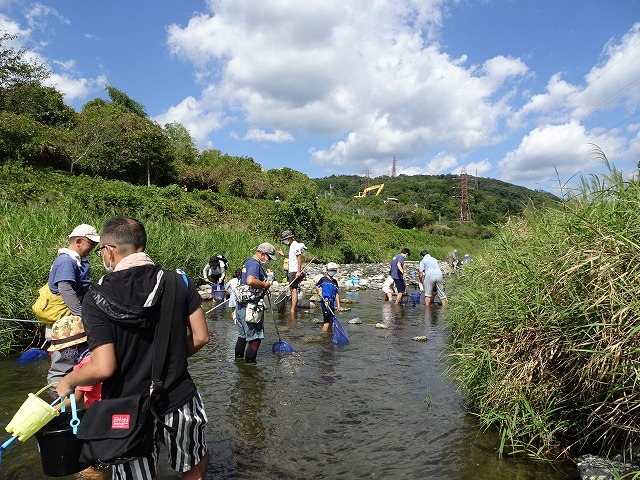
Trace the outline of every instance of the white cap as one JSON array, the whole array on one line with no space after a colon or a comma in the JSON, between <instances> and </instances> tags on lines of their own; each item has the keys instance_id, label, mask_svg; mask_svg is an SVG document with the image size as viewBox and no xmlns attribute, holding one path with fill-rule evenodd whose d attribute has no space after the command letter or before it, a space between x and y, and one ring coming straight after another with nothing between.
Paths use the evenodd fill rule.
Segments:
<instances>
[{"instance_id":1,"label":"white cap","mask_svg":"<svg viewBox=\"0 0 640 480\"><path fill-rule=\"evenodd\" d=\"M74 229L69 236L69 238L78 237L84 237L92 241L92 242L99 243L100 237L94 227L90 225L86 224L81 224L74 228Z\"/></svg>"},{"instance_id":2,"label":"white cap","mask_svg":"<svg viewBox=\"0 0 640 480\"><path fill-rule=\"evenodd\" d=\"M327 271L336 271L338 270L338 266L337 264L333 262L329 262L326 267L327 269Z\"/></svg>"}]
</instances>

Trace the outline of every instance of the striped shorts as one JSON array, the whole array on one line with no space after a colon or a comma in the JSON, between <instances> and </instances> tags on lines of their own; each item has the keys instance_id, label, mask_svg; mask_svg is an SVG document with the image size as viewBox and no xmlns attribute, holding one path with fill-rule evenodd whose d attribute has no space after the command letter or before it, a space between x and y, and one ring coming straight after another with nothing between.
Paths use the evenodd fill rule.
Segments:
<instances>
[{"instance_id":1,"label":"striped shorts","mask_svg":"<svg viewBox=\"0 0 640 480\"><path fill-rule=\"evenodd\" d=\"M167 448L170 466L176 471L182 473L191 469L200 462L207 452L205 429L207 418L200 394L197 391L190 401L175 411L162 416L162 421L167 425L175 428L170 431L155 423L155 450L151 455L133 460L129 462L113 465L112 474L112 480L153 480L157 474L157 464L161 442Z\"/></svg>"}]
</instances>

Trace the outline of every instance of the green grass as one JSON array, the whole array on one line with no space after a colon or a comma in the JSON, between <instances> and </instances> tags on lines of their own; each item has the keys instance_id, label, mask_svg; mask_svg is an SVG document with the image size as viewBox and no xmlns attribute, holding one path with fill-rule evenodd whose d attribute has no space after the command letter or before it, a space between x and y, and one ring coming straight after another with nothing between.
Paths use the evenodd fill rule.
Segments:
<instances>
[{"instance_id":1,"label":"green grass","mask_svg":"<svg viewBox=\"0 0 640 480\"><path fill-rule=\"evenodd\" d=\"M525 453L537 457L555 457L574 454L587 445L607 451L629 452L640 430L640 335L640 303L637 298L640 287L640 223L636 220L640 205L640 183L628 183L613 169L607 178L583 181L580 190L567 192L568 201L559 209L539 210L530 207L521 218L513 218L465 271L466 275L456 282L447 318L452 330L450 375L459 381L471 400L472 409L487 427L497 427L500 433L502 453Z\"/></svg>"}]
</instances>

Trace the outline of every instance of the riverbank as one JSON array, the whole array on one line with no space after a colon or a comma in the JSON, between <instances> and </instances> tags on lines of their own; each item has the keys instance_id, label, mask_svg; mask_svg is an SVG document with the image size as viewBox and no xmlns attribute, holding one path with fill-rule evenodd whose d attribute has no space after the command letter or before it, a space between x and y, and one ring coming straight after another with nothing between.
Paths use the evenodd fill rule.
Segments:
<instances>
[{"instance_id":1,"label":"riverbank","mask_svg":"<svg viewBox=\"0 0 640 480\"><path fill-rule=\"evenodd\" d=\"M365 263L363 264L338 264L338 273L334 278L338 281L340 292L367 290L380 290L380 298L383 299L382 284L389 274L389 263ZM326 269L324 264L311 263L306 265L304 272L306 276L300 284L300 290L302 294L302 299L306 299L316 307L318 298L314 286L321 276L326 275ZM405 261L405 268L408 275L407 282L407 291L410 293L419 289L418 273L419 261ZM276 279L271 288L272 297L277 298L284 292L288 291L288 285L285 279L278 280ZM440 267L445 276L445 280L453 274L453 270L446 261L439 261ZM200 288L200 292L204 299L211 300L211 287L203 284Z\"/></svg>"}]
</instances>

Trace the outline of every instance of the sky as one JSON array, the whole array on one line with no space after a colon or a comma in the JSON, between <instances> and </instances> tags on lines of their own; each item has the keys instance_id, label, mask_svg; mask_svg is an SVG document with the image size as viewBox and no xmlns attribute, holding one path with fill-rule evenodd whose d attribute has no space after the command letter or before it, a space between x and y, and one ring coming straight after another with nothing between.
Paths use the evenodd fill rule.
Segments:
<instances>
[{"instance_id":1,"label":"sky","mask_svg":"<svg viewBox=\"0 0 640 480\"><path fill-rule=\"evenodd\" d=\"M66 103L78 111L89 99L108 98L104 86L111 85L143 105L150 118L162 125L176 121L188 128L199 150L214 149L233 155L251 157L266 169L289 167L315 178L338 174L369 176L391 175L394 157L397 174L471 174L556 193L582 179L607 172L593 146L599 147L616 168L631 178L637 173L640 156L640 0L221 0L57 1L0 0L0 30L19 35L13 45L25 48L29 56L46 64L54 74L45 82L63 93Z\"/></svg>"}]
</instances>

